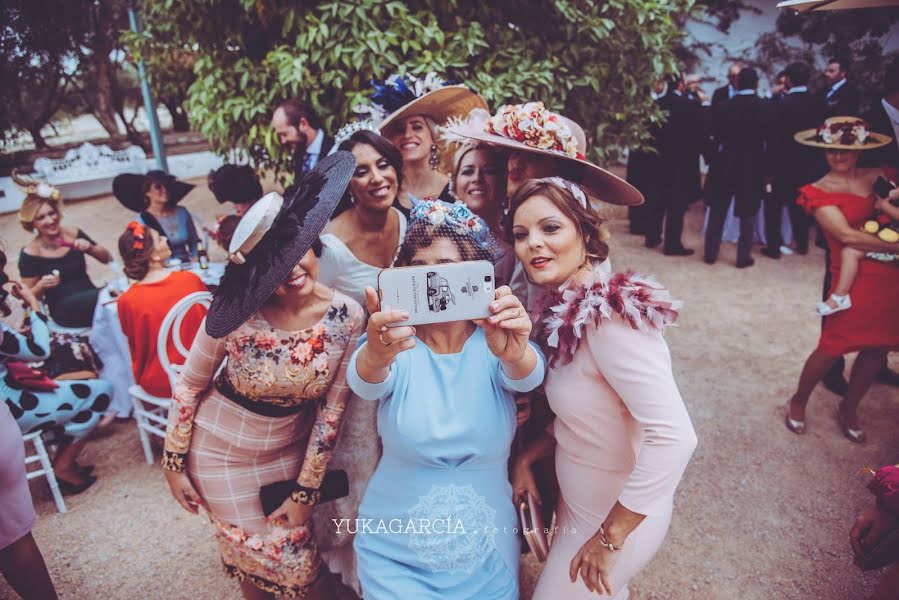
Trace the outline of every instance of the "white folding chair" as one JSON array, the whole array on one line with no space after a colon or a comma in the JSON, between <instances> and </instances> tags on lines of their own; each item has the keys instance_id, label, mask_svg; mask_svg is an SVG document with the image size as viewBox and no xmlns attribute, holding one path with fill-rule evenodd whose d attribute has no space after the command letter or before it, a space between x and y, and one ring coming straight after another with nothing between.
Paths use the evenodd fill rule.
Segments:
<instances>
[{"instance_id":1,"label":"white folding chair","mask_svg":"<svg viewBox=\"0 0 899 600\"><path fill-rule=\"evenodd\" d=\"M46 477L57 508L60 513L66 513L67 511L53 468L50 458L42 439L40 430L39 431L23 435L23 439L26 445L26 454L25 461L26 467L31 464L36 463L40 464L40 469L32 470L27 472L27 479L30 480L39 477ZM28 441L32 443L36 453L34 454L27 454Z\"/></svg>"},{"instance_id":2,"label":"white folding chair","mask_svg":"<svg viewBox=\"0 0 899 600\"><path fill-rule=\"evenodd\" d=\"M171 337L182 364L190 351L184 343L181 336L181 331L184 317L193 306L200 304L208 308L212 299L212 294L208 292L196 292L186 296L173 306L162 322L157 338L157 354L161 364L169 379L172 391L174 390L181 365L170 362L168 352L168 341ZM149 435L154 435L164 439L168 412L171 402L171 398L162 398L151 395L138 385L132 385L129 390L134 404L134 415L147 464L154 464L154 456Z\"/></svg>"}]
</instances>

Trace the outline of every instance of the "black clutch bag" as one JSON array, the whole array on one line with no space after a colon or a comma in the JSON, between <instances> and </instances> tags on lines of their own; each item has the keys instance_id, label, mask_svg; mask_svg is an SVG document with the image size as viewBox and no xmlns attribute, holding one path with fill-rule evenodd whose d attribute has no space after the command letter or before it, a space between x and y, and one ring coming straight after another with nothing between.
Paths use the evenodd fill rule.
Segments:
<instances>
[{"instance_id":1,"label":"black clutch bag","mask_svg":"<svg viewBox=\"0 0 899 600\"><path fill-rule=\"evenodd\" d=\"M278 508L290 495L296 485L296 480L284 480L261 486L259 493L264 515L268 516ZM319 504L344 497L349 494L349 486L347 473L342 470L334 470L326 472L321 484Z\"/></svg>"}]
</instances>

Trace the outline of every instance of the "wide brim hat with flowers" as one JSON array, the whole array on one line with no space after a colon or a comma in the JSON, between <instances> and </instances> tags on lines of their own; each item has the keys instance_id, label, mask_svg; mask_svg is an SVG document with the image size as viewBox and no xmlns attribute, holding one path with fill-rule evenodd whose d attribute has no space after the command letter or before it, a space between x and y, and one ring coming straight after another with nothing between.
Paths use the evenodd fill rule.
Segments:
<instances>
[{"instance_id":1,"label":"wide brim hat with flowers","mask_svg":"<svg viewBox=\"0 0 899 600\"><path fill-rule=\"evenodd\" d=\"M482 97L464 85L448 83L433 73L428 73L424 78L418 78L408 75L391 77L381 84L373 82L375 92L371 97L372 106L368 109L382 134L386 133L390 127L405 118L418 115L429 117L439 125L446 123L452 117L462 117L475 108L487 109L487 103Z\"/></svg>"},{"instance_id":2,"label":"wide brim hat with flowers","mask_svg":"<svg viewBox=\"0 0 899 600\"><path fill-rule=\"evenodd\" d=\"M815 129L810 129L797 132L794 136L794 140L803 145L827 149L848 150L854 150L858 151L874 149L888 144L893 141L891 137L870 131L870 124L860 118L845 116L827 118L822 125Z\"/></svg>"},{"instance_id":3,"label":"wide brim hat with flowers","mask_svg":"<svg viewBox=\"0 0 899 600\"><path fill-rule=\"evenodd\" d=\"M322 159L298 182L292 195L282 200L277 194L270 194L261 199L250 208L236 228L229 247L229 263L216 291L207 315L206 330L211 337L220 338L231 332L252 316L287 278L300 260L315 243L342 198L355 169L355 159L351 152L340 151Z\"/></svg>"},{"instance_id":4,"label":"wide brim hat with flowers","mask_svg":"<svg viewBox=\"0 0 899 600\"><path fill-rule=\"evenodd\" d=\"M144 184L148 181L159 183L166 187L170 204L177 204L196 186L178 180L174 176L159 170L151 170L145 175L129 173L119 175L115 177L112 184L113 194L120 203L131 211L139 213L146 209L146 203L144 189Z\"/></svg>"},{"instance_id":5,"label":"wide brim hat with flowers","mask_svg":"<svg viewBox=\"0 0 899 600\"><path fill-rule=\"evenodd\" d=\"M644 203L643 195L633 186L614 174L586 160L586 137L582 128L572 120L546 109L541 101L503 106L494 116L482 109L473 110L465 120L449 124L444 131L444 140L452 142L461 138L478 141L519 151L549 156L581 166L582 172L576 182L599 200L611 204L627 206L635 206Z\"/></svg>"}]
</instances>

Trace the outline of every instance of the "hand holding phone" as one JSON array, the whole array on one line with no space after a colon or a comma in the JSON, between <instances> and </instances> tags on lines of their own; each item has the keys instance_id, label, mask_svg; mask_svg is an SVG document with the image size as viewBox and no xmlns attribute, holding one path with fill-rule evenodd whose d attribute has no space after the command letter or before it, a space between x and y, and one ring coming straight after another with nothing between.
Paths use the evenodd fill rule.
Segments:
<instances>
[{"instance_id":1,"label":"hand holding phone","mask_svg":"<svg viewBox=\"0 0 899 600\"><path fill-rule=\"evenodd\" d=\"M484 330L488 348L492 353L505 363L513 363L522 359L528 347L528 342L532 327L532 323L526 309L508 286L502 286L495 291L496 300L488 306L491 314L488 318L478 320L474 323Z\"/></svg>"},{"instance_id":2,"label":"hand holding phone","mask_svg":"<svg viewBox=\"0 0 899 600\"><path fill-rule=\"evenodd\" d=\"M380 272L378 278L379 295L381 304L386 311L397 309L405 310L409 315L407 319L394 325L419 325L488 318L492 314L488 306L495 300L494 271L492 263L481 260L402 267L385 269Z\"/></svg>"},{"instance_id":3,"label":"hand holding phone","mask_svg":"<svg viewBox=\"0 0 899 600\"><path fill-rule=\"evenodd\" d=\"M382 381L386 378L388 369L399 353L415 346L415 328L411 326L404 326L400 324L411 316L404 309L381 310L381 304L376 291L371 287L366 287L366 306L370 316L366 330L368 339L357 360L357 372L364 380L372 383Z\"/></svg>"}]
</instances>

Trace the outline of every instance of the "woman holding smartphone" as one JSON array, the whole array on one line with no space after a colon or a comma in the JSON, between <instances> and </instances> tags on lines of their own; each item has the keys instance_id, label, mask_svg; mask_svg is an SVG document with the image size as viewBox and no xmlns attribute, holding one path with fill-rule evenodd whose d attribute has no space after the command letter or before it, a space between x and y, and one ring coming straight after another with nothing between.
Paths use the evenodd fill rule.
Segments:
<instances>
[{"instance_id":1,"label":"woman holding smartphone","mask_svg":"<svg viewBox=\"0 0 899 600\"><path fill-rule=\"evenodd\" d=\"M174 497L188 511L194 513L203 505L214 526L227 574L239 579L245 598L278 596L332 599L335 591L323 568L308 520L317 501L341 423L349 391L344 382L349 357L363 326L363 310L354 300L317 282L320 232L340 200L355 166L352 154L341 152L322 160L300 182L293 197L283 201L276 193L262 198L245 214L232 239L226 271L174 391L162 465ZM260 489L286 480L293 488L272 513L263 514Z\"/></svg>"},{"instance_id":2,"label":"woman holding smartphone","mask_svg":"<svg viewBox=\"0 0 899 600\"><path fill-rule=\"evenodd\" d=\"M543 309L536 331L550 363L544 390L556 417L548 431L535 438L515 461L512 484L517 497L527 493L540 500L530 465L553 452L561 495L551 550L532 598L594 599L597 593L626 599L628 581L650 560L664 540L671 517L674 493L696 444L696 436L673 377L670 354L662 334L665 328L676 320L679 304L651 278L628 273L607 274L598 266L609 254L600 218L588 203L586 194L574 183L556 177L527 181L512 197L509 216L512 223L510 238L529 278L544 289ZM604 188L596 190L606 202L622 202L621 188L616 180L607 178Z\"/></svg>"},{"instance_id":3,"label":"woman holding smartphone","mask_svg":"<svg viewBox=\"0 0 899 600\"><path fill-rule=\"evenodd\" d=\"M365 599L437 597L454 598L507 599L518 597L519 540L514 532L517 520L507 475L507 460L516 425L515 392L529 392L543 381L544 364L540 352L528 340L532 324L522 304L506 286L497 289L487 319L401 326L409 315L398 310L381 310L375 289L366 289L369 318L366 341L353 355L347 377L353 391L365 400L378 401L378 424L384 451L358 512L361 522L383 522L387 532L359 530L354 541ZM439 272L439 265L495 258L496 244L485 223L462 205L434 201L413 206L411 225L396 261L396 266L428 266Z\"/></svg>"}]
</instances>

